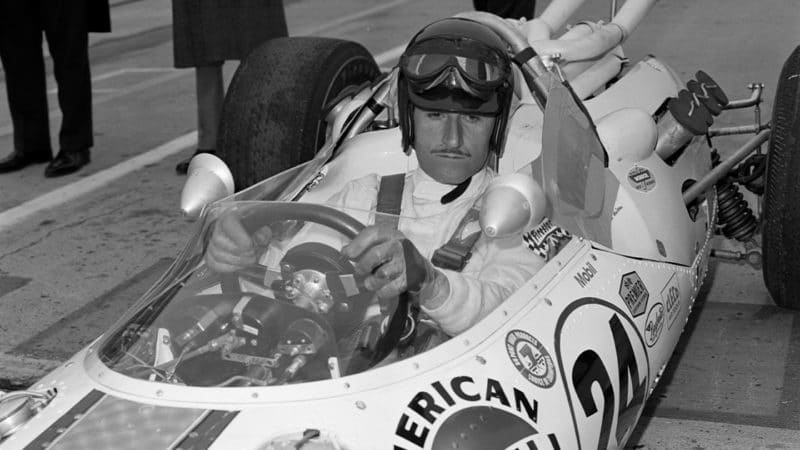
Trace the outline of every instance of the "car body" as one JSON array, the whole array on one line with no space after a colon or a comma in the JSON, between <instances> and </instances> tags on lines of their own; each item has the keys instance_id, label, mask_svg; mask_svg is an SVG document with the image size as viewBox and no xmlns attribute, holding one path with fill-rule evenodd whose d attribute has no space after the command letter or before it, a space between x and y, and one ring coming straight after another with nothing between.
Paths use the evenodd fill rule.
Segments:
<instances>
[{"instance_id":1,"label":"car body","mask_svg":"<svg viewBox=\"0 0 800 450\"><path fill-rule=\"evenodd\" d=\"M667 104L685 85L668 65L652 56L635 64L607 87L550 69L547 108L540 107L536 91L521 89L510 123L504 156L497 165L499 187L510 173L532 176L545 192L549 216L563 226L534 230L529 220L518 231L531 249L558 244L559 250L549 262L499 307L464 333L440 339L409 354L401 349L363 369L349 371L341 329L365 324L327 315L343 302L337 300L311 311L291 305L274 290L295 278L280 259L270 271L236 273L238 292L223 288L230 278L210 274L203 262L204 247L216 219L229 210L249 211L250 217L280 221L290 240L300 220L320 223L345 236L340 211L324 206L319 214L332 214L341 220L320 219L309 205L321 205L348 181L370 173L388 174L417 167L414 155L402 152L397 125L376 127L347 135L350 116L391 82L391 76L354 94L336 110L326 145L315 159L282 172L218 202L232 186L231 178L208 160L192 167L183 202L202 211L195 235L169 270L112 329L29 389L0 403L0 424L7 428L0 448L268 448L268 449L621 448L628 440L679 339L707 272L711 242L717 227L717 198L710 194L686 199L687 185L703 180L712 170L711 152L702 136L691 136L678 147L663 141ZM525 191L508 200L541 201ZM369 212L344 211L364 222ZM300 345L288 337L297 333L309 339ZM346 318L352 305L336 310ZM577 188L571 174L586 181ZM337 237L336 251L348 238Z\"/></svg>"}]
</instances>

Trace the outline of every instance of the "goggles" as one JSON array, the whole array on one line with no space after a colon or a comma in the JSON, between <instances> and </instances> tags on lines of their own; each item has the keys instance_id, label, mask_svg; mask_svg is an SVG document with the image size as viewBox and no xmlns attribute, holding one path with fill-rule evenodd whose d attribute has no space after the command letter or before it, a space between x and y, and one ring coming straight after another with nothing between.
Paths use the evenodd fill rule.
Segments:
<instances>
[{"instance_id":1,"label":"goggles","mask_svg":"<svg viewBox=\"0 0 800 450\"><path fill-rule=\"evenodd\" d=\"M461 86L468 86L467 92L474 91L493 91L508 79L511 70L507 59L503 58L497 51L479 42L463 39L440 39L421 42L401 57L400 67L404 75L417 89L426 90L438 86L445 81L455 79Z\"/></svg>"},{"instance_id":2,"label":"goggles","mask_svg":"<svg viewBox=\"0 0 800 450\"><path fill-rule=\"evenodd\" d=\"M425 109L474 113L488 115L495 115L501 110L497 96L498 90L510 77L511 69L508 60L497 51L477 41L453 38L455 39L438 39L420 42L402 56L400 62L400 68L409 85L409 93L413 103Z\"/></svg>"}]
</instances>

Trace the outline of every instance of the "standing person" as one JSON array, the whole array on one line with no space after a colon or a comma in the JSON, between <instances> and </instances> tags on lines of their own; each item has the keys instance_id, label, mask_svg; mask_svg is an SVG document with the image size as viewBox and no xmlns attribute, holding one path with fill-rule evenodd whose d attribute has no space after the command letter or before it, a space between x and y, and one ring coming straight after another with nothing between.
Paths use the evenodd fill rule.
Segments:
<instances>
[{"instance_id":1,"label":"standing person","mask_svg":"<svg viewBox=\"0 0 800 450\"><path fill-rule=\"evenodd\" d=\"M473 0L473 4L476 11L482 11L489 12L504 18L508 18L519 19L524 18L529 20L534 18L534 14L536 2L535 0Z\"/></svg>"},{"instance_id":2,"label":"standing person","mask_svg":"<svg viewBox=\"0 0 800 450\"><path fill-rule=\"evenodd\" d=\"M108 0L0 0L0 57L5 73L6 88L14 132L14 149L11 154L0 161L0 173L12 172L36 163L50 162L45 171L45 177L62 176L76 171L90 162L90 149L93 145L91 78L88 54L88 32L110 32L110 14ZM60 150L53 160L50 140L45 68L42 50L42 35L44 31L53 62L54 74L58 88L58 100L62 115L59 142Z\"/></svg>"},{"instance_id":3,"label":"standing person","mask_svg":"<svg viewBox=\"0 0 800 450\"><path fill-rule=\"evenodd\" d=\"M197 112L198 144L194 154L176 165L176 173L186 174L191 157L199 153L214 153L225 90L224 85L222 67L225 60L241 60L258 45L269 39L287 36L287 27L282 0L172 0L173 20L174 64L176 68L195 67Z\"/></svg>"}]
</instances>

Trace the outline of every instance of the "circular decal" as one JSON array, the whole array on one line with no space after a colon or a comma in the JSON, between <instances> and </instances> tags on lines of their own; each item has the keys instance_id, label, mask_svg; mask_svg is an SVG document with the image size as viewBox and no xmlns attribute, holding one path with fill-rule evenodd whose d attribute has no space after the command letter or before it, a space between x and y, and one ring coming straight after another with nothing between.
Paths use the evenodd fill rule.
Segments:
<instances>
[{"instance_id":1,"label":"circular decal","mask_svg":"<svg viewBox=\"0 0 800 450\"><path fill-rule=\"evenodd\" d=\"M657 342L664 327L664 309L662 303L655 303L651 308L647 316L644 335L647 346L652 347Z\"/></svg>"},{"instance_id":2,"label":"circular decal","mask_svg":"<svg viewBox=\"0 0 800 450\"><path fill-rule=\"evenodd\" d=\"M650 170L644 167L638 166L634 166L628 173L628 180L632 187L637 190L643 192L649 192L655 187L656 183L655 178Z\"/></svg>"},{"instance_id":3,"label":"circular decal","mask_svg":"<svg viewBox=\"0 0 800 450\"><path fill-rule=\"evenodd\" d=\"M535 385L545 389L553 386L556 376L553 359L544 347L537 339L527 332L520 330L513 330L506 336L506 348L509 356L512 362L519 372L529 381Z\"/></svg>"}]
</instances>

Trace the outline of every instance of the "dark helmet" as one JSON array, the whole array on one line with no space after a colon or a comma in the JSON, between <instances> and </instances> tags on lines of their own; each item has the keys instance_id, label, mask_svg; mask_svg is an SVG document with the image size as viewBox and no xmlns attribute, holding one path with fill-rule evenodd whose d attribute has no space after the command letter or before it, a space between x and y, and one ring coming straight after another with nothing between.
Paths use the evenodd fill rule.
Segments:
<instances>
[{"instance_id":1,"label":"dark helmet","mask_svg":"<svg viewBox=\"0 0 800 450\"><path fill-rule=\"evenodd\" d=\"M400 59L400 72L398 80L398 110L404 151L408 151L414 139L413 118L413 106L426 110L462 113L497 117L490 142L490 150L500 156L513 93L513 76L507 44L489 27L473 20L461 18L448 18L433 23L424 28L412 38Z\"/></svg>"}]
</instances>

